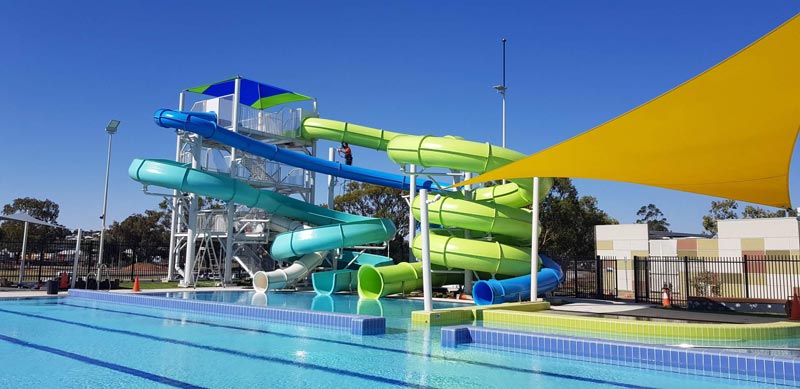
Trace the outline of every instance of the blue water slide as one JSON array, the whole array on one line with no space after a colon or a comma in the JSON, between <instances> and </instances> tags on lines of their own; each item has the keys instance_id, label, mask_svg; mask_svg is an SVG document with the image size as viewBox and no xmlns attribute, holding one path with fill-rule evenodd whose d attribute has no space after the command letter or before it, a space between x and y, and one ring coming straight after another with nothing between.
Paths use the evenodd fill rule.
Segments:
<instances>
[{"instance_id":1,"label":"blue water slide","mask_svg":"<svg viewBox=\"0 0 800 389\"><path fill-rule=\"evenodd\" d=\"M205 138L214 140L243 151L277 162L325 174L386 187L408 190L411 186L409 177L357 167L345 165L338 162L329 161L304 154L280 148L275 145L265 143L220 127L216 124L217 118L215 113L179 111L166 109L158 109L154 115L154 122L161 127L183 130L197 134ZM438 190L433 181L424 179L416 179L417 189Z\"/></svg>"},{"instance_id":2,"label":"blue water slide","mask_svg":"<svg viewBox=\"0 0 800 389\"><path fill-rule=\"evenodd\" d=\"M473 299L476 305L485 305L524 301L530 298L531 292L531 274L499 281L494 279L482 280L475 283L473 287ZM564 278L564 274L560 266L550 258L545 255L539 255L543 268L538 271L537 278L537 294L543 294L555 289Z\"/></svg>"}]
</instances>

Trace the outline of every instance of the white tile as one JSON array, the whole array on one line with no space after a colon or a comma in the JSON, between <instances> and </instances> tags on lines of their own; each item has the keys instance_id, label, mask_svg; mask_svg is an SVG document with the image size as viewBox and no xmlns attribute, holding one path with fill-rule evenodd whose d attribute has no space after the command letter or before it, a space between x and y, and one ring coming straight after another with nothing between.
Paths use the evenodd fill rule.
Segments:
<instances>
[{"instance_id":1,"label":"white tile","mask_svg":"<svg viewBox=\"0 0 800 389\"><path fill-rule=\"evenodd\" d=\"M648 235L647 224L619 224L617 225L599 225L595 227L596 240L614 240L647 239Z\"/></svg>"},{"instance_id":2,"label":"white tile","mask_svg":"<svg viewBox=\"0 0 800 389\"><path fill-rule=\"evenodd\" d=\"M765 250L798 250L800 247L800 241L796 238L792 237L774 238L764 238Z\"/></svg>"},{"instance_id":3,"label":"white tile","mask_svg":"<svg viewBox=\"0 0 800 389\"><path fill-rule=\"evenodd\" d=\"M732 250L741 251L741 239L737 238L718 238L718 246L721 253L724 250Z\"/></svg>"},{"instance_id":4,"label":"white tile","mask_svg":"<svg viewBox=\"0 0 800 389\"><path fill-rule=\"evenodd\" d=\"M638 240L632 240L630 243L630 249L634 251L648 251L649 247L648 240L644 239L646 240L636 239Z\"/></svg>"}]
</instances>

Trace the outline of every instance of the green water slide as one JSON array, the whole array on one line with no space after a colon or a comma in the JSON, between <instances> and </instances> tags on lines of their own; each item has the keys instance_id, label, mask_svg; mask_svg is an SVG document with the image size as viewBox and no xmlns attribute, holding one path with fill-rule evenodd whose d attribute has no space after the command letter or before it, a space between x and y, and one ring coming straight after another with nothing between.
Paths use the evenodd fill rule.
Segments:
<instances>
[{"instance_id":1,"label":"green water slide","mask_svg":"<svg viewBox=\"0 0 800 389\"><path fill-rule=\"evenodd\" d=\"M501 185L479 188L468 193L462 192L441 193L441 198L429 205L429 223L458 228L463 232L433 228L430 238L430 257L435 269L463 269L499 275L516 276L530 274L530 250L531 214L522 208L532 203L532 180L524 179ZM303 122L302 135L309 139L326 139L386 151L392 161L399 164L413 164L425 167L438 167L480 173L488 171L525 157L523 154L486 143L467 141L457 137L413 136L326 119L308 118ZM383 267L363 266L358 271L358 294L364 298L379 298L390 294L405 292L421 288L420 262ZM463 275L434 273L433 284L461 283ZM540 199L544 198L552 185L552 178L540 179ZM421 256L421 241L419 235L412 245L415 255ZM419 221L419 199L417 197L411 209ZM469 231L469 236L480 239L466 238L464 231Z\"/></svg>"}]
</instances>

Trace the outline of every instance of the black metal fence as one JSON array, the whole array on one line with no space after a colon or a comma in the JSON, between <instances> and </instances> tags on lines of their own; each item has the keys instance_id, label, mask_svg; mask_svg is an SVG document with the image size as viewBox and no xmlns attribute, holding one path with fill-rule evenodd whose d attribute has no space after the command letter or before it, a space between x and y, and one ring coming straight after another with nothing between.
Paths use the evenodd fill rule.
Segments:
<instances>
[{"instance_id":1,"label":"black metal fence","mask_svg":"<svg viewBox=\"0 0 800 389\"><path fill-rule=\"evenodd\" d=\"M633 261L634 272L635 298L636 302L661 303L665 286L670 290L672 304L681 307L686 307L697 301L737 302L752 303L782 303L790 297L796 287L800 287L800 257L782 256L745 256L741 257L700 258L692 257L635 257Z\"/></svg>"},{"instance_id":2,"label":"black metal fence","mask_svg":"<svg viewBox=\"0 0 800 389\"><path fill-rule=\"evenodd\" d=\"M97 271L100 266L100 279L131 281L138 277L142 280L159 280L167 276L167 248L143 244L134 244L105 241L102 261L98 263L99 241L87 240L82 242L77 264L76 279L97 279ZM59 277L63 271L71 275L74 269L76 241L28 242L23 261L21 241L0 241L0 281L3 285L16 284L20 281L22 286L30 287L50 279Z\"/></svg>"},{"instance_id":3,"label":"black metal fence","mask_svg":"<svg viewBox=\"0 0 800 389\"><path fill-rule=\"evenodd\" d=\"M564 258L556 260L561 264L565 274L565 280L553 293L557 296L604 299L631 299L637 302L661 304L665 288L669 289L672 306L681 307L702 306L698 302L760 304L781 304L791 297L796 288L800 288L800 256L755 256L708 258L686 257L650 257L620 259L599 257L589 258Z\"/></svg>"},{"instance_id":4,"label":"black metal fence","mask_svg":"<svg viewBox=\"0 0 800 389\"><path fill-rule=\"evenodd\" d=\"M590 257L586 258L565 258L555 259L561 264L565 277L564 282L552 293L557 296L602 299L616 299L618 295L617 280L617 262L615 258Z\"/></svg>"}]
</instances>

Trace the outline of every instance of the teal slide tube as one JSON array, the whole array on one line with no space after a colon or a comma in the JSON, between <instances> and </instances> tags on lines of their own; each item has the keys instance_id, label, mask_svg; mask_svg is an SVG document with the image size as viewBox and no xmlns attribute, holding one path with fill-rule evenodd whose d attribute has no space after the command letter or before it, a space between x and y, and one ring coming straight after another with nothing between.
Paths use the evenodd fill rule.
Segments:
<instances>
[{"instance_id":1,"label":"teal slide tube","mask_svg":"<svg viewBox=\"0 0 800 389\"><path fill-rule=\"evenodd\" d=\"M278 259L285 259L321 251L363 244L384 242L393 238L396 230L391 220L358 216L323 208L273 192L259 190L228 176L190 168L185 164L167 160L145 159L135 159L129 168L130 177L146 185L154 185L177 190L183 192L188 192L262 209L270 213L308 222L322 227L287 232L277 236L271 248L271 255Z\"/></svg>"}]
</instances>

